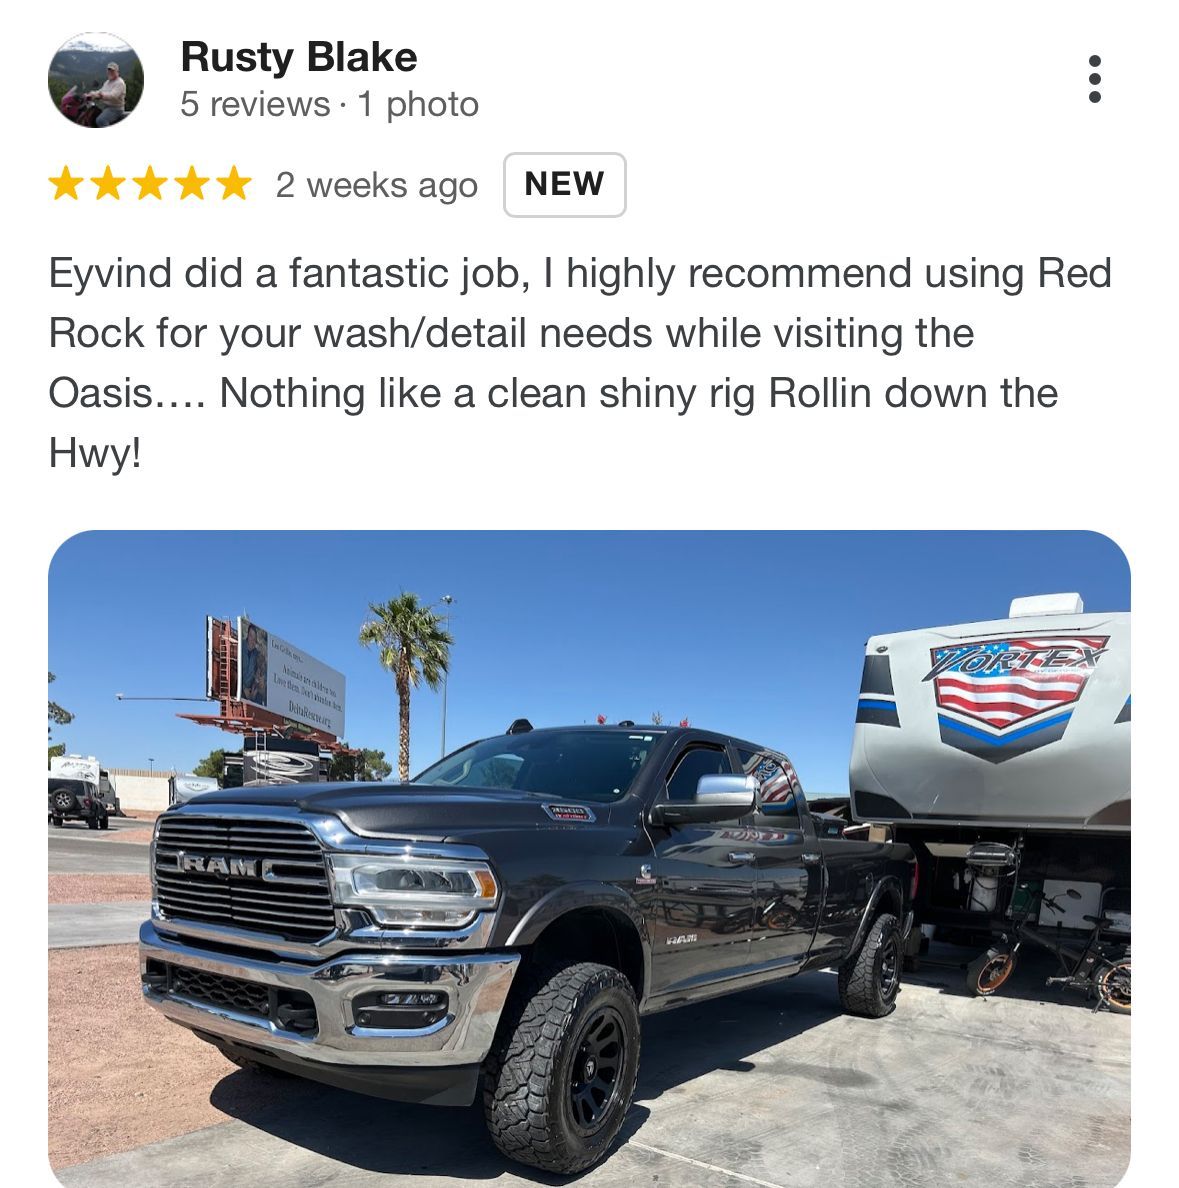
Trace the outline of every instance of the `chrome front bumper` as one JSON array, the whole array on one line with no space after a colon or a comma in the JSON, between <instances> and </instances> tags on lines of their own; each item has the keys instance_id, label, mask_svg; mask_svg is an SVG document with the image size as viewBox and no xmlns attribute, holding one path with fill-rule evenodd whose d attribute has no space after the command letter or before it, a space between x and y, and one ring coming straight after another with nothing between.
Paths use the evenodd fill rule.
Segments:
<instances>
[{"instance_id":1,"label":"chrome front bumper","mask_svg":"<svg viewBox=\"0 0 1179 1188\"><path fill-rule=\"evenodd\" d=\"M152 920L141 925L139 946L144 999L171 1020L191 1030L284 1057L331 1066L386 1068L421 1068L478 1065L489 1051L520 957L513 953L449 953L430 956L382 953L355 953L312 964L215 953L160 932ZM313 999L319 1024L316 1034L302 1034L280 1028L275 1022L155 989L146 983L149 959L272 987L305 992ZM413 1030L364 1029L354 1022L352 1004L356 996L375 991L419 991L424 989L445 990L449 1000L449 1014L430 1027Z\"/></svg>"}]
</instances>

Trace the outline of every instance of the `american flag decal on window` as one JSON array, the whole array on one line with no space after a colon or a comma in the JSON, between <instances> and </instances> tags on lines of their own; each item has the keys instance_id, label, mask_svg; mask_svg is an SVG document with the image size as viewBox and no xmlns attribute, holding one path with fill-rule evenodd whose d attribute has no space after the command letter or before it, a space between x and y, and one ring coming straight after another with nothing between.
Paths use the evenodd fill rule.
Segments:
<instances>
[{"instance_id":1,"label":"american flag decal on window","mask_svg":"<svg viewBox=\"0 0 1179 1188\"><path fill-rule=\"evenodd\" d=\"M1071 635L1046 635L957 643L931 650L931 668L924 680L933 684L942 742L997 764L1060 739L1093 671L1108 648L1109 636Z\"/></svg>"}]
</instances>

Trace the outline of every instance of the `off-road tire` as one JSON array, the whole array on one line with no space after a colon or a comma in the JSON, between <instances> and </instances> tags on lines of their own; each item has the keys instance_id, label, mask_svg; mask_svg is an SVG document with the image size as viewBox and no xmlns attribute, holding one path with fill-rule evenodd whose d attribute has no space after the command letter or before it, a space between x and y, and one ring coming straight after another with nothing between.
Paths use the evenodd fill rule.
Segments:
<instances>
[{"instance_id":1,"label":"off-road tire","mask_svg":"<svg viewBox=\"0 0 1179 1188\"><path fill-rule=\"evenodd\" d=\"M493 1142L505 1157L555 1174L569 1175L586 1169L606 1155L620 1129L632 1100L638 1070L640 1026L635 993L628 979L614 967L588 962L563 962L525 969L510 997L495 1040L484 1066L483 1099L486 1122ZM618 1062L610 1094L601 1105L601 1116L586 1127L575 1118L573 1100L585 1027L592 1029L603 1012L620 1038Z\"/></svg>"},{"instance_id":2,"label":"off-road tire","mask_svg":"<svg viewBox=\"0 0 1179 1188\"><path fill-rule=\"evenodd\" d=\"M966 987L969 993L982 997L990 997L1009 981L1016 965L1016 959L1014 954L1004 949L991 948L981 954L966 966Z\"/></svg>"},{"instance_id":3,"label":"off-road tire","mask_svg":"<svg viewBox=\"0 0 1179 1188\"><path fill-rule=\"evenodd\" d=\"M92 816L87 819L87 827L92 830L96 830L100 828L100 823L97 817Z\"/></svg>"},{"instance_id":4,"label":"off-road tire","mask_svg":"<svg viewBox=\"0 0 1179 1188\"><path fill-rule=\"evenodd\" d=\"M63 827L64 823L64 818L57 816L53 816L51 820L54 827L59 828Z\"/></svg>"},{"instance_id":5,"label":"off-road tire","mask_svg":"<svg viewBox=\"0 0 1179 1188\"><path fill-rule=\"evenodd\" d=\"M52 798L53 806L61 816L74 809L77 805L77 801L75 795L67 790L58 788L54 793Z\"/></svg>"},{"instance_id":6,"label":"off-road tire","mask_svg":"<svg viewBox=\"0 0 1179 1188\"><path fill-rule=\"evenodd\" d=\"M896 915L884 912L873 921L859 950L840 967L838 973L838 990L841 1004L845 1012L869 1018L879 1018L890 1014L895 1008L902 962L900 929ZM884 977L891 960L893 971L891 978Z\"/></svg>"},{"instance_id":7,"label":"off-road tire","mask_svg":"<svg viewBox=\"0 0 1179 1188\"><path fill-rule=\"evenodd\" d=\"M105 830L109 828L109 817L105 815L99 819L99 829Z\"/></svg>"}]
</instances>

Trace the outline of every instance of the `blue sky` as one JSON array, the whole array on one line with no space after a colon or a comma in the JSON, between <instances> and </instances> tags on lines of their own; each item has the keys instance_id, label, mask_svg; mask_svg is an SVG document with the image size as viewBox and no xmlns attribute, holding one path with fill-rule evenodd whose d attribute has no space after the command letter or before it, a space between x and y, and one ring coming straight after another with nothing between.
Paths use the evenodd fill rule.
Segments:
<instances>
[{"instance_id":1,"label":"blue sky","mask_svg":"<svg viewBox=\"0 0 1179 1188\"><path fill-rule=\"evenodd\" d=\"M873 633L1004 616L1012 596L1077 590L1090 610L1129 610L1130 578L1125 558L1107 538L1088 533L108 533L84 534L63 544L50 570L49 668L57 674L52 697L77 715L74 723L53 732L73 752L97 755L107 767L190 767L215 746L237 747L236 738L174 716L203 706L116 700L115 695L201 696L204 685L204 618L245 615L346 674L348 736L352 743L396 752L396 700L391 678L356 640L369 603L411 589L428 602L452 594L454 647L448 699L447 747L503 730L514 717L527 716L538 726L593 721L597 714L646 722L653 711L778 747L790 755L810 792L843 794L864 642ZM439 754L441 697L423 689L412 700L412 767L422 768Z\"/></svg>"}]
</instances>

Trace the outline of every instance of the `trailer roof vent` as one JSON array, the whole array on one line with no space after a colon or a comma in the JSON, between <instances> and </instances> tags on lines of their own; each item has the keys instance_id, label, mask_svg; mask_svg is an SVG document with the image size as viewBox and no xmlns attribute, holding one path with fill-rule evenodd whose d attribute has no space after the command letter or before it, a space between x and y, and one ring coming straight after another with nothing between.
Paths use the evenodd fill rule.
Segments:
<instances>
[{"instance_id":1,"label":"trailer roof vent","mask_svg":"<svg viewBox=\"0 0 1179 1188\"><path fill-rule=\"evenodd\" d=\"M1013 618L1052 615L1070 615L1083 613L1084 607L1083 600L1079 593L1059 593L1015 598L1010 602L1009 617Z\"/></svg>"},{"instance_id":2,"label":"trailer roof vent","mask_svg":"<svg viewBox=\"0 0 1179 1188\"><path fill-rule=\"evenodd\" d=\"M518 718L512 722L507 731L508 735L520 734L530 732L534 729L529 719L523 718Z\"/></svg>"}]
</instances>

